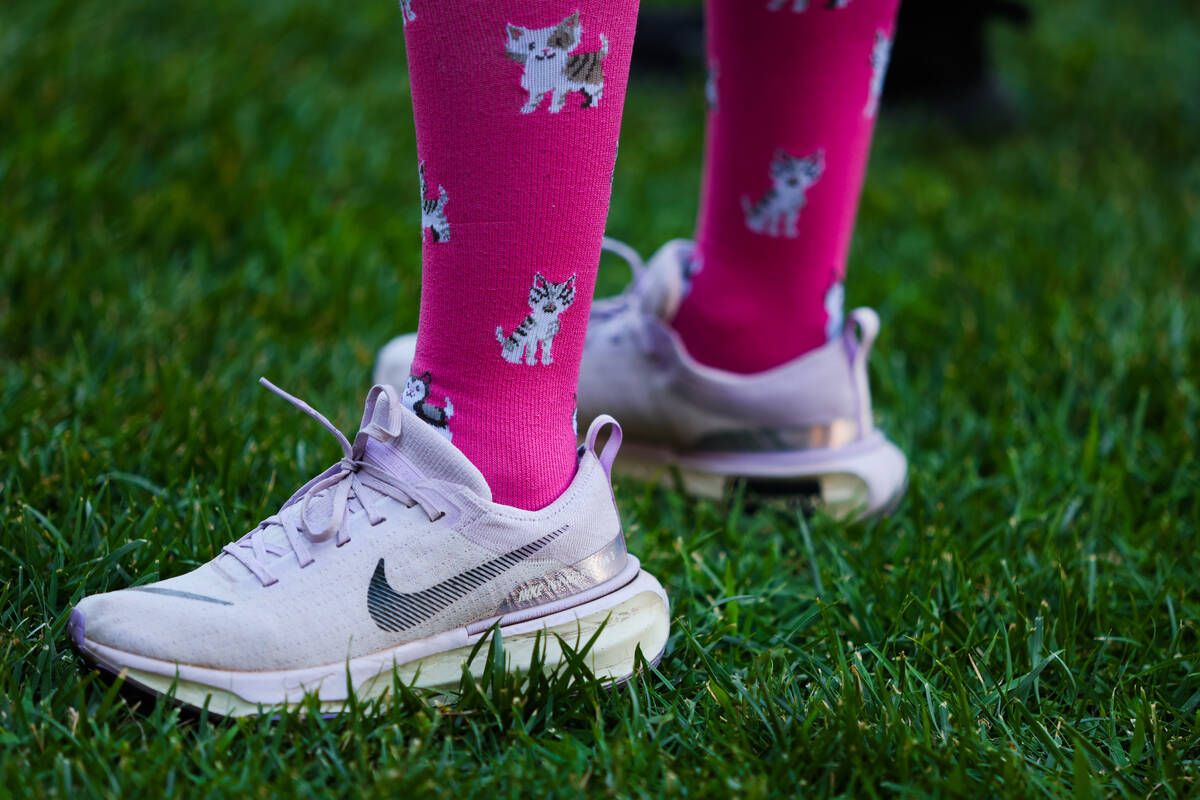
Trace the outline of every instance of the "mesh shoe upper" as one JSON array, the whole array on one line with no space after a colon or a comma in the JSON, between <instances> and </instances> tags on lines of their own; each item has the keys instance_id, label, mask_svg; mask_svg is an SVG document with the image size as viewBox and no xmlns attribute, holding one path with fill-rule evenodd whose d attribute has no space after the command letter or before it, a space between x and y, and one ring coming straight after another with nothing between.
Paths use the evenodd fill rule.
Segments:
<instances>
[{"instance_id":1,"label":"mesh shoe upper","mask_svg":"<svg viewBox=\"0 0 1200 800\"><path fill-rule=\"evenodd\" d=\"M449 442L406 410L392 386L376 386L369 396L361 430L352 445L339 435L346 457L301 488L277 513L228 547L212 561L185 575L148 585L84 598L78 605L89 640L130 653L189 664L229 670L271 670L338 662L569 596L613 579L626 565L627 556L606 470L589 448L581 448L578 471L567 491L548 507L532 512L493 503L486 483L473 465Z\"/></svg>"},{"instance_id":2,"label":"mesh shoe upper","mask_svg":"<svg viewBox=\"0 0 1200 800\"><path fill-rule=\"evenodd\" d=\"M581 424L603 412L619 418L630 439L696 451L769 451L841 446L866 436L873 429L865 362L878 327L878 318L869 308L852 311L845 331L824 346L776 368L753 375L741 375L707 367L693 360L668 324L686 290L688 256L692 243L678 239L663 246L646 267L631 259L636 278L623 295L595 303L584 351L579 388L579 411Z\"/></svg>"}]
</instances>

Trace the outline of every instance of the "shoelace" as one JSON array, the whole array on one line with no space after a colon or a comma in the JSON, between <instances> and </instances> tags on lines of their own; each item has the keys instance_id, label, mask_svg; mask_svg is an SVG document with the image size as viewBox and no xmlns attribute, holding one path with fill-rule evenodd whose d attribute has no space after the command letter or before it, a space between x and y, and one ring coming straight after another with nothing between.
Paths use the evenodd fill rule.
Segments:
<instances>
[{"instance_id":1,"label":"shoelace","mask_svg":"<svg viewBox=\"0 0 1200 800\"><path fill-rule=\"evenodd\" d=\"M592 318L601 321L609 319L632 308L637 309L640 286L646 272L645 264L636 250L627 244L616 239L605 236L602 241L602 251L611 253L626 261L630 268L633 278L620 294L606 298L593 300L591 311Z\"/></svg>"},{"instance_id":2,"label":"shoelace","mask_svg":"<svg viewBox=\"0 0 1200 800\"><path fill-rule=\"evenodd\" d=\"M308 543L324 541L335 536L338 548L351 540L343 526L352 500L365 512L372 527L387 519L379 514L363 489L368 488L396 500L409 508L419 506L432 523L445 514L417 489L371 463L356 457L350 441L326 417L303 401L278 388L264 378L259 378L262 385L317 421L335 436L343 450L343 459L312 480L278 512L260 522L258 526L221 550L244 566L266 587L278 582L266 566L270 556L279 557L293 551L302 569L315 561ZM314 499L331 489L332 493L327 519L315 518ZM282 510L297 502L301 504L298 521L283 519ZM269 541L267 534L273 526L282 529L288 546Z\"/></svg>"}]
</instances>

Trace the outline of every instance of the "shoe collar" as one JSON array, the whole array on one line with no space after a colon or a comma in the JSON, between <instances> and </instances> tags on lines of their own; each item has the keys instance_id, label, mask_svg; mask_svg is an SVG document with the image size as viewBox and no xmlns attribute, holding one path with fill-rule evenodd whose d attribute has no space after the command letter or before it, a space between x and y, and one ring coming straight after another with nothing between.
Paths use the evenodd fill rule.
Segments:
<instances>
[{"instance_id":1,"label":"shoe collar","mask_svg":"<svg viewBox=\"0 0 1200 800\"><path fill-rule=\"evenodd\" d=\"M361 427L354 441L355 458L363 457L383 461L388 470L409 481L443 481L461 487L488 502L492 500L491 490L482 474L463 453L433 427L423 422L404 406L396 389L390 385L378 384L371 389L366 401Z\"/></svg>"}]
</instances>

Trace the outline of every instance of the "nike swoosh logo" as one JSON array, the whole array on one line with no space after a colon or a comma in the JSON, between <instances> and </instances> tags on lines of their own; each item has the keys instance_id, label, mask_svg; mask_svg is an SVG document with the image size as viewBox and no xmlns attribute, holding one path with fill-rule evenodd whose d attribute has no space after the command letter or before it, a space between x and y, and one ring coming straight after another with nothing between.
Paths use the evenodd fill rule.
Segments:
<instances>
[{"instance_id":1,"label":"nike swoosh logo","mask_svg":"<svg viewBox=\"0 0 1200 800\"><path fill-rule=\"evenodd\" d=\"M134 590L137 591L181 598L206 602L223 605L232 605L232 603L224 600L207 596L184 591L157 587L141 586L143 587L130 587Z\"/></svg>"},{"instance_id":2,"label":"nike swoosh logo","mask_svg":"<svg viewBox=\"0 0 1200 800\"><path fill-rule=\"evenodd\" d=\"M384 558L378 561L368 588L368 610L375 624L384 631L397 632L412 628L428 620L453 603L489 581L496 578L518 563L531 557L565 532L569 526L564 526L522 547L461 573L430 587L414 593L398 593L387 583Z\"/></svg>"}]
</instances>

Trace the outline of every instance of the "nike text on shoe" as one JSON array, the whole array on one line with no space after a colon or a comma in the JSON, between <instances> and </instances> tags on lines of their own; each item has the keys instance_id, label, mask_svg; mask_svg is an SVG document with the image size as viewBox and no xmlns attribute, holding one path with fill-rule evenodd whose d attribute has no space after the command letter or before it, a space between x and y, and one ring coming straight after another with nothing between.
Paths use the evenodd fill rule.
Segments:
<instances>
[{"instance_id":1,"label":"nike text on shoe","mask_svg":"<svg viewBox=\"0 0 1200 800\"><path fill-rule=\"evenodd\" d=\"M352 444L316 410L266 384L319 421L339 439L345 457L302 487L283 507L204 566L174 579L85 598L72 610L68 628L77 648L91 661L154 693L166 694L174 684L175 700L223 715L251 715L268 708L297 705L307 693L316 695L323 713L338 713L348 698L348 682L361 701L377 697L391 689L393 671L407 685L441 689L457 687L472 648L498 625L510 669L528 669L536 646L542 649L547 671L563 661L562 643L577 651L595 637L586 659L594 675L615 682L633 675L637 649L651 662L661 656L668 634L668 602L661 585L627 552L608 476L622 436L612 418L600 417L589 428L572 483L554 503L533 513L494 503L482 475L452 444L402 406L398 393L391 386L375 386L368 396L362 427ZM612 431L602 452L596 453L596 439L607 426ZM478 674L485 659L479 655L470 665Z\"/></svg>"}]
</instances>

